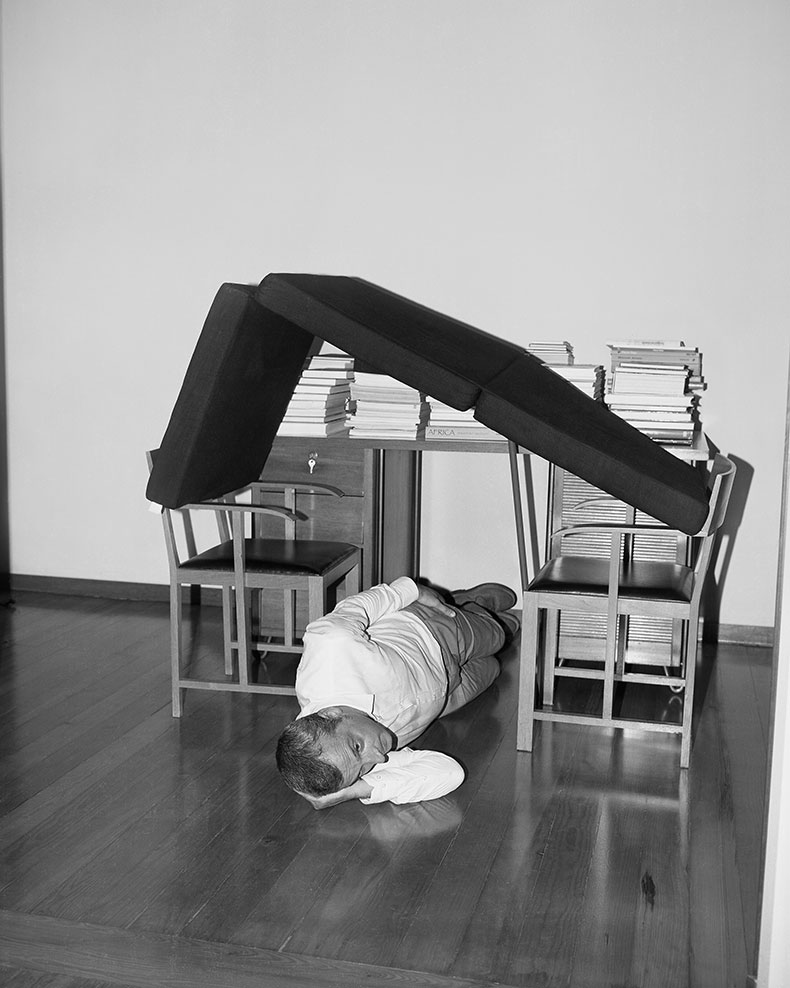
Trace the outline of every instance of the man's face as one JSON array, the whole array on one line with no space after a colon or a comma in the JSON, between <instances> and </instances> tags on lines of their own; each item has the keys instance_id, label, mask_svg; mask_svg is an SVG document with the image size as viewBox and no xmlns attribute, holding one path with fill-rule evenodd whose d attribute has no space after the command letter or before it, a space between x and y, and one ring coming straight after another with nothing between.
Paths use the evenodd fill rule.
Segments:
<instances>
[{"instance_id":1,"label":"man's face","mask_svg":"<svg viewBox=\"0 0 790 988\"><path fill-rule=\"evenodd\" d=\"M396 740L391 731L363 712L349 707L336 707L330 709L340 714L341 718L333 735L322 741L322 758L338 768L343 778L343 788L352 784L379 764L385 762L389 751L393 750Z\"/></svg>"}]
</instances>

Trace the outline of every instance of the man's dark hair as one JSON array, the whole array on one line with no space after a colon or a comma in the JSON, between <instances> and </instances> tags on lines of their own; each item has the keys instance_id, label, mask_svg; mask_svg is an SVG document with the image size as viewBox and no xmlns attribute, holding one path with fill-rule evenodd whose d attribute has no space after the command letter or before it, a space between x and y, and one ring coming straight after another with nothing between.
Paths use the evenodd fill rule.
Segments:
<instances>
[{"instance_id":1,"label":"man's dark hair","mask_svg":"<svg viewBox=\"0 0 790 988\"><path fill-rule=\"evenodd\" d=\"M286 784L295 791L315 796L324 796L339 791L343 786L342 774L338 768L322 759L323 750L322 743L323 739L334 734L342 716L338 713L317 712L295 720L285 729L279 739L276 752L277 766Z\"/></svg>"}]
</instances>

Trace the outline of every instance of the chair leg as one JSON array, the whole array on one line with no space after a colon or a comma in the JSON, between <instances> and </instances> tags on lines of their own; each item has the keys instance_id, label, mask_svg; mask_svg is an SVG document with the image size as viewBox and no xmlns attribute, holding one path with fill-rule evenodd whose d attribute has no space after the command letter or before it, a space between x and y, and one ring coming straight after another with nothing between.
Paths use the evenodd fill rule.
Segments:
<instances>
[{"instance_id":1,"label":"chair leg","mask_svg":"<svg viewBox=\"0 0 790 988\"><path fill-rule=\"evenodd\" d=\"M611 719L613 715L614 689L616 665L616 658L618 622L618 617L615 606L610 602L607 620L604 665L603 694L603 702L602 715L604 719Z\"/></svg>"},{"instance_id":2,"label":"chair leg","mask_svg":"<svg viewBox=\"0 0 790 988\"><path fill-rule=\"evenodd\" d=\"M288 589L283 591L284 622L283 627L283 645L294 645L294 638L296 622L296 603L297 599L296 590Z\"/></svg>"},{"instance_id":3,"label":"chair leg","mask_svg":"<svg viewBox=\"0 0 790 988\"><path fill-rule=\"evenodd\" d=\"M180 584L171 581L170 590L170 629L171 663L172 713L173 717L180 717L182 712L182 702L186 691L181 689L178 684L181 677L181 662L183 642L182 617L182 596Z\"/></svg>"},{"instance_id":4,"label":"chair leg","mask_svg":"<svg viewBox=\"0 0 790 988\"><path fill-rule=\"evenodd\" d=\"M223 585L222 590L223 632L224 670L226 675L231 676L233 672L233 657L232 653L233 629L233 601L231 588Z\"/></svg>"},{"instance_id":5,"label":"chair leg","mask_svg":"<svg viewBox=\"0 0 790 988\"><path fill-rule=\"evenodd\" d=\"M685 656L683 708L681 743L680 769L688 769L690 761L691 739L697 654L698 611L691 614L687 625L685 637Z\"/></svg>"},{"instance_id":6,"label":"chair leg","mask_svg":"<svg viewBox=\"0 0 790 988\"><path fill-rule=\"evenodd\" d=\"M344 576L344 598L359 593L361 588L360 567L358 563Z\"/></svg>"},{"instance_id":7,"label":"chair leg","mask_svg":"<svg viewBox=\"0 0 790 988\"><path fill-rule=\"evenodd\" d=\"M532 751L533 746L535 694L537 670L538 632L538 622L539 612L537 596L524 592L523 596L518 705L517 750Z\"/></svg>"},{"instance_id":8,"label":"chair leg","mask_svg":"<svg viewBox=\"0 0 790 988\"><path fill-rule=\"evenodd\" d=\"M625 665L626 649L629 632L629 615L620 615L618 622L618 632L616 645L615 662L615 670L617 674L622 675L625 673Z\"/></svg>"},{"instance_id":9,"label":"chair leg","mask_svg":"<svg viewBox=\"0 0 790 988\"><path fill-rule=\"evenodd\" d=\"M249 684L250 652L249 619L247 605L247 590L242 586L237 586L235 590L237 635L239 685L246 688Z\"/></svg>"},{"instance_id":10,"label":"chair leg","mask_svg":"<svg viewBox=\"0 0 790 988\"><path fill-rule=\"evenodd\" d=\"M554 701L555 671L558 657L559 645L559 612L553 608L547 608L546 612L545 629L545 639L542 652L543 662L543 692L542 703L546 706L552 706Z\"/></svg>"},{"instance_id":11,"label":"chair leg","mask_svg":"<svg viewBox=\"0 0 790 988\"><path fill-rule=\"evenodd\" d=\"M326 589L324 581L321 577L310 578L308 585L308 614L307 619L308 623L318 619L324 615L326 608Z\"/></svg>"},{"instance_id":12,"label":"chair leg","mask_svg":"<svg viewBox=\"0 0 790 988\"><path fill-rule=\"evenodd\" d=\"M673 619L672 623L671 642L671 664L680 668L683 675L683 657L687 654L687 650L684 641L686 629L684 620L679 619Z\"/></svg>"},{"instance_id":13,"label":"chair leg","mask_svg":"<svg viewBox=\"0 0 790 988\"><path fill-rule=\"evenodd\" d=\"M248 623L250 647L254 650L254 644L262 623L263 605L263 592L251 590L248 602L249 624Z\"/></svg>"}]
</instances>

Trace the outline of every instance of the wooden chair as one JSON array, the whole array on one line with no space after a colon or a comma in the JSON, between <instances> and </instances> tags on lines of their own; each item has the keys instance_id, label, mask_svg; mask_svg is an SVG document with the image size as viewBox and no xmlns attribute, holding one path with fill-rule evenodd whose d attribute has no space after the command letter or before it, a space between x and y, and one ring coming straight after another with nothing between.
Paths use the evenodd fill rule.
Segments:
<instances>
[{"instance_id":1,"label":"wooden chair","mask_svg":"<svg viewBox=\"0 0 790 988\"><path fill-rule=\"evenodd\" d=\"M693 538L687 563L634 559L634 538L683 534L660 524L621 524L599 523L571 525L551 535L565 539L604 532L612 541L608 559L562 554L549 559L524 590L517 739L518 750L532 750L535 719L588 725L681 733L680 766L687 769L689 763L699 614L702 592L717 533L723 523L735 473L734 463L718 453L709 472L709 514L702 528ZM632 616L671 618L679 630L680 660L676 668L666 670L664 675L641 671L629 658L627 647L627 624ZM566 661L556 653L557 615L565 610L606 617L605 655L601 662ZM626 682L668 687L682 696L682 715L678 723L618 716L615 711L616 687ZM555 708L555 680L560 677L602 681L601 714ZM541 612L547 616L541 645Z\"/></svg>"},{"instance_id":2,"label":"wooden chair","mask_svg":"<svg viewBox=\"0 0 790 988\"><path fill-rule=\"evenodd\" d=\"M360 590L361 549L353 544L296 537L296 523L307 519L296 507L299 492L342 498L343 492L329 485L296 483L274 484L254 484L218 499L186 505L179 509L161 508L170 570L172 701L173 717L181 716L185 691L189 688L241 692L295 695L293 686L255 682L253 653L277 652L300 653L303 647L296 637L296 594L304 593L307 603L307 623L326 613L328 589L342 580L344 596ZM222 592L224 656L224 678L206 679L191 678L183 652L182 591L183 586L220 587ZM251 628L253 591L280 592L283 602L282 641L254 639ZM198 552L194 513L209 512L215 514L220 540ZM285 525L284 538L261 537L254 522L266 516L278 517ZM285 505L268 505L256 502L264 495L281 494Z\"/></svg>"}]
</instances>

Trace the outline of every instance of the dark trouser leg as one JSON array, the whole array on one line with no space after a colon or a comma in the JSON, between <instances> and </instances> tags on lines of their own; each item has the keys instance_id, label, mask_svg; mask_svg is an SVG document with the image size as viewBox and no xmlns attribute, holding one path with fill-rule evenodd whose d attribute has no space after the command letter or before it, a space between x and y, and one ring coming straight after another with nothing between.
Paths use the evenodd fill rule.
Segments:
<instances>
[{"instance_id":1,"label":"dark trouser leg","mask_svg":"<svg viewBox=\"0 0 790 988\"><path fill-rule=\"evenodd\" d=\"M453 712L478 695L496 679L501 669L495 655L505 644L505 633L499 622L486 610L474 602L470 602L454 609L455 613L453 617L446 616L437 610L419 603L410 604L407 609L424 622L440 645L447 669L449 682L448 699L442 715Z\"/></svg>"}]
</instances>

